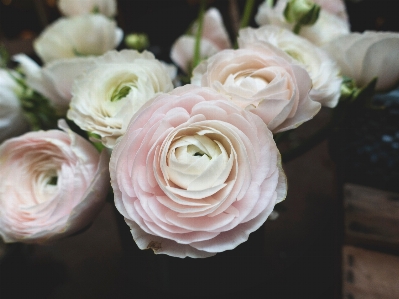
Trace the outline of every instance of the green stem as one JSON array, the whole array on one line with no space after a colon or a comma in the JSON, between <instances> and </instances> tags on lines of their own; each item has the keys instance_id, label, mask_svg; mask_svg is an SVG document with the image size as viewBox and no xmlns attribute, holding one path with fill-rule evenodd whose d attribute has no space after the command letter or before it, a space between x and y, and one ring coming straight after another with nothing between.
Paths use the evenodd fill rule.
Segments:
<instances>
[{"instance_id":1,"label":"green stem","mask_svg":"<svg viewBox=\"0 0 399 299\"><path fill-rule=\"evenodd\" d=\"M248 26L250 20L254 6L255 1L253 0L247 0L245 5L243 15L242 15L240 23L239 28L244 28ZM236 49L238 48L238 44L237 37L234 44L234 49Z\"/></svg>"},{"instance_id":2,"label":"green stem","mask_svg":"<svg viewBox=\"0 0 399 299\"><path fill-rule=\"evenodd\" d=\"M300 23L298 23L294 26L293 31L294 34L295 32L296 36L297 34L298 36L301 29L301 27L302 27Z\"/></svg>"},{"instance_id":3,"label":"green stem","mask_svg":"<svg viewBox=\"0 0 399 299\"><path fill-rule=\"evenodd\" d=\"M253 7L254 9L255 0L247 0L245 6L243 15L241 19L240 26L240 28L243 28L248 26L250 19L252 15Z\"/></svg>"},{"instance_id":4,"label":"green stem","mask_svg":"<svg viewBox=\"0 0 399 299\"><path fill-rule=\"evenodd\" d=\"M203 25L204 14L206 6L206 0L201 0L200 5L198 20L198 27L196 35L194 53L192 68L193 69L199 64L200 60L200 50L202 33Z\"/></svg>"}]
</instances>

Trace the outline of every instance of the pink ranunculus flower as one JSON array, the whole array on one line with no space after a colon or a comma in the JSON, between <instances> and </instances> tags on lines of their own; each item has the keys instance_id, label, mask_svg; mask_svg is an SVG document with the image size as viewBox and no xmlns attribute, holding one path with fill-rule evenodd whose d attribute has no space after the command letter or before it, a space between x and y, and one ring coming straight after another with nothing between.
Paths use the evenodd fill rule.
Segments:
<instances>
[{"instance_id":1,"label":"pink ranunculus flower","mask_svg":"<svg viewBox=\"0 0 399 299\"><path fill-rule=\"evenodd\" d=\"M234 105L222 95L208 88L187 85L178 88L167 94L160 94L144 105L132 119L127 131L113 150L110 162L111 184L114 191L116 207L124 217L131 230L134 239L140 249L153 249L155 253L160 253L178 257L208 257L220 252L232 249L247 240L249 234L259 228L269 216L275 205L283 200L286 194L286 179L281 166L280 156L270 131L259 117Z\"/></svg>"},{"instance_id":2,"label":"pink ranunculus flower","mask_svg":"<svg viewBox=\"0 0 399 299\"><path fill-rule=\"evenodd\" d=\"M312 81L312 88L309 95L312 100L319 102L324 106L332 108L337 105L340 97L342 79L339 68L334 60L323 50L304 38L295 34L288 30L277 26L269 25L265 25L256 29L248 27L240 30L239 34L238 43L240 48L244 48L248 44L259 41L267 42L277 47L285 52L289 55L293 62L297 63L303 66L308 72Z\"/></svg>"},{"instance_id":3,"label":"pink ranunculus flower","mask_svg":"<svg viewBox=\"0 0 399 299\"><path fill-rule=\"evenodd\" d=\"M222 17L218 9L210 7L204 15L203 26L200 50L200 54L201 60L211 56L221 50L233 47L232 46L228 34L224 26ZM197 23L190 29L190 34L184 35L178 38L172 46L170 56L173 62L181 68L184 72L188 73L190 69L194 54L195 41L195 37L197 30Z\"/></svg>"},{"instance_id":4,"label":"pink ranunculus flower","mask_svg":"<svg viewBox=\"0 0 399 299\"><path fill-rule=\"evenodd\" d=\"M109 181L109 173L108 168L109 154L105 151L100 155L92 144L70 130L62 119L58 125L65 131L55 130L31 132L5 141L0 147L0 235L5 242L43 243L69 235L87 226L99 212L105 202Z\"/></svg>"},{"instance_id":5,"label":"pink ranunculus flower","mask_svg":"<svg viewBox=\"0 0 399 299\"><path fill-rule=\"evenodd\" d=\"M276 133L296 128L302 123L311 119L320 110L321 106L319 102L312 101L308 95L311 88L311 79L307 71L296 63L283 51L264 41L260 40L252 43L245 44L245 48L236 50L224 50L216 54L200 64L194 69L191 83L200 86L209 87L227 96L238 106L260 116L272 132Z\"/></svg>"}]
</instances>

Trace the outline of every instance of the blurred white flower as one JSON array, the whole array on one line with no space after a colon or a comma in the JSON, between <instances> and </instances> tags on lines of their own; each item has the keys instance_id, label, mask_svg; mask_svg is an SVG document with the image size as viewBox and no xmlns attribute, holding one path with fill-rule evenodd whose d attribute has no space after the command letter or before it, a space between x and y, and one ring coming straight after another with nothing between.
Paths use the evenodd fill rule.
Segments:
<instances>
[{"instance_id":1,"label":"blurred white flower","mask_svg":"<svg viewBox=\"0 0 399 299\"><path fill-rule=\"evenodd\" d=\"M134 50L125 50L120 52L114 51L109 52L95 60L95 66L84 75L78 78L73 85L73 95L67 117L72 120L82 129L99 135L103 144L110 148L114 147L117 139L124 134L131 118L141 106L158 93L171 91L173 87L170 70L149 52L145 51L141 53Z\"/></svg>"},{"instance_id":2,"label":"blurred white flower","mask_svg":"<svg viewBox=\"0 0 399 299\"><path fill-rule=\"evenodd\" d=\"M117 27L116 22L100 14L90 14L67 18L61 18L46 28L34 42L34 48L38 56L42 59L45 64L55 60L65 58L71 58L79 56L96 56L101 55L108 51L117 48L123 37L123 31Z\"/></svg>"},{"instance_id":3,"label":"blurred white flower","mask_svg":"<svg viewBox=\"0 0 399 299\"><path fill-rule=\"evenodd\" d=\"M204 15L202 34L200 49L200 55L201 59L206 59L219 51L224 49L231 48L231 43L227 32L224 26L222 17L218 9L210 7ZM188 73L190 69L194 54L195 40L195 36L199 26L195 23L192 27L189 35L184 35L178 38L172 46L170 56L173 62L181 68L184 72Z\"/></svg>"},{"instance_id":4,"label":"blurred white flower","mask_svg":"<svg viewBox=\"0 0 399 299\"><path fill-rule=\"evenodd\" d=\"M11 76L19 77L18 73L13 71L4 69L0 69L0 143L8 138L16 136L23 133L29 129L28 123L25 117L20 103L19 96L22 92L22 88Z\"/></svg>"},{"instance_id":5,"label":"blurred white flower","mask_svg":"<svg viewBox=\"0 0 399 299\"><path fill-rule=\"evenodd\" d=\"M353 33L337 38L324 47L337 62L341 69L343 75L347 76L355 80L356 84L360 87L367 85L373 78L378 77L376 88L377 91L384 91L395 87L399 82L399 33L393 32L379 32L367 31L363 33Z\"/></svg>"},{"instance_id":6,"label":"blurred white flower","mask_svg":"<svg viewBox=\"0 0 399 299\"><path fill-rule=\"evenodd\" d=\"M267 42L279 48L288 54L293 61L299 63L306 68L312 80L312 88L309 95L312 100L319 102L324 106L333 107L337 105L340 95L340 89L342 81L338 67L333 59L323 50L319 48L307 40L295 34L290 31L280 27L271 25L266 25L257 29L247 28L240 30L238 42L240 47L245 47L246 44L261 42Z\"/></svg>"},{"instance_id":7,"label":"blurred white flower","mask_svg":"<svg viewBox=\"0 0 399 299\"><path fill-rule=\"evenodd\" d=\"M350 32L349 23L348 21L330 12L322 7L318 19L314 25L310 26L302 26L299 35L309 40L318 46L322 46L339 36L347 34ZM259 6L255 19L258 25L276 25L291 30L293 30L294 25L287 22L284 17L284 10L288 0L279 0L274 7L270 7L269 3L266 1Z\"/></svg>"},{"instance_id":8,"label":"blurred white flower","mask_svg":"<svg viewBox=\"0 0 399 299\"><path fill-rule=\"evenodd\" d=\"M39 93L48 99L59 114L65 114L69 107L69 104L72 97L71 92L73 82L77 76L79 76L93 65L94 57L78 57L66 59L60 59L49 63L42 67L41 67L33 60L24 54L18 54L13 57L14 60L19 63L25 76L26 76L25 81L28 87Z\"/></svg>"},{"instance_id":9,"label":"blurred white flower","mask_svg":"<svg viewBox=\"0 0 399 299\"><path fill-rule=\"evenodd\" d=\"M348 17L345 4L343 0L313 0L316 4L320 5L322 9L341 18L348 21Z\"/></svg>"},{"instance_id":10,"label":"blurred white flower","mask_svg":"<svg viewBox=\"0 0 399 299\"><path fill-rule=\"evenodd\" d=\"M93 13L93 12L102 14L108 17L114 17L117 12L117 4L116 0L58 0L58 6L62 14L66 16L72 16Z\"/></svg>"}]
</instances>

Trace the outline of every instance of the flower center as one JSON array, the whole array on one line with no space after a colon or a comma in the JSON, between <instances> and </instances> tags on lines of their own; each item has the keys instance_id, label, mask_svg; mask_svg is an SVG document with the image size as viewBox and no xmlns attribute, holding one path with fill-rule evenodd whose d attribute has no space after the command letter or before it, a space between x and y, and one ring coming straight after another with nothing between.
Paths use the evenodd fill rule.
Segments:
<instances>
[{"instance_id":1,"label":"flower center","mask_svg":"<svg viewBox=\"0 0 399 299\"><path fill-rule=\"evenodd\" d=\"M255 76L240 76L242 77L238 77L235 82L238 85L242 88L247 89L245 90L256 91L261 90L267 87L268 83L262 78Z\"/></svg>"},{"instance_id":2,"label":"flower center","mask_svg":"<svg viewBox=\"0 0 399 299\"><path fill-rule=\"evenodd\" d=\"M204 135L195 134L191 136L185 136L177 138L171 145L168 152L166 162L167 163L166 170L170 181L179 187L189 191L196 191L211 188L223 184L227 178L231 170L232 164L226 151L221 143Z\"/></svg>"},{"instance_id":3,"label":"flower center","mask_svg":"<svg viewBox=\"0 0 399 299\"><path fill-rule=\"evenodd\" d=\"M118 85L114 90L111 96L110 100L111 102L115 102L120 100L126 97L130 92L132 88L137 88L136 84L136 80L134 80L130 82L124 82Z\"/></svg>"}]
</instances>

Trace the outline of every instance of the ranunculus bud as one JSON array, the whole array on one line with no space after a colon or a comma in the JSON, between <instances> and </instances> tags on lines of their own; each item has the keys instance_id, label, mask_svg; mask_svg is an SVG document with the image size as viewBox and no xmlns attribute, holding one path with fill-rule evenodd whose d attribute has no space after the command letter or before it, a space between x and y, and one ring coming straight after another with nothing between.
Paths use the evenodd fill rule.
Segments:
<instances>
[{"instance_id":1,"label":"ranunculus bud","mask_svg":"<svg viewBox=\"0 0 399 299\"><path fill-rule=\"evenodd\" d=\"M147 35L144 33L134 33L127 35L125 38L125 43L128 48L134 49L140 51L144 50L144 49L148 48L149 44L149 40Z\"/></svg>"},{"instance_id":2,"label":"ranunculus bud","mask_svg":"<svg viewBox=\"0 0 399 299\"><path fill-rule=\"evenodd\" d=\"M287 22L302 25L313 25L317 21L319 14L320 10L320 6L312 1L308 0L290 0L287 4L284 11L284 15L287 21Z\"/></svg>"}]
</instances>

